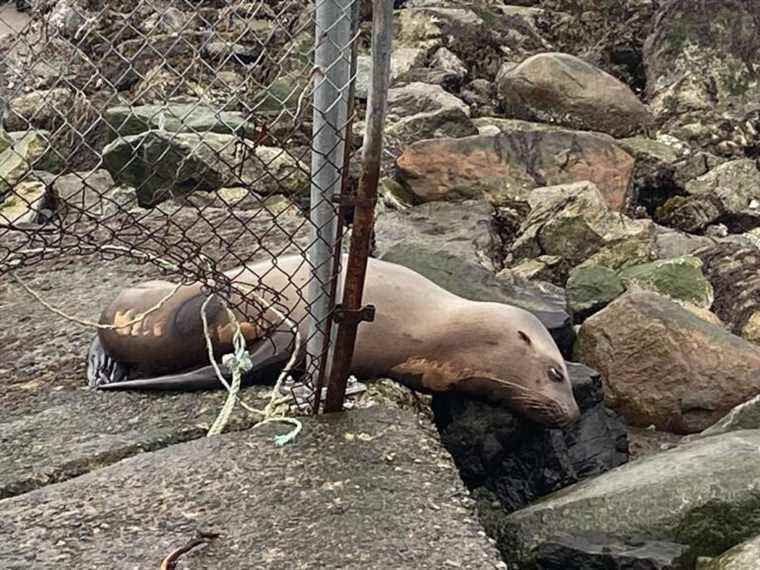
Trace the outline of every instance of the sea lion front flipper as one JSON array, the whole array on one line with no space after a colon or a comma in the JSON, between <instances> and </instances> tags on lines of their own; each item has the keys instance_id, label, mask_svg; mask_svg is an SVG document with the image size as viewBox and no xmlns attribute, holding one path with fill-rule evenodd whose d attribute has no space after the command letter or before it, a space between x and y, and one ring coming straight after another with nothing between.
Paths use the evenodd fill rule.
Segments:
<instances>
[{"instance_id":1,"label":"sea lion front flipper","mask_svg":"<svg viewBox=\"0 0 760 570\"><path fill-rule=\"evenodd\" d=\"M293 346L293 334L289 331L277 331L268 337L257 340L249 350L253 368L243 375L242 384L246 385L268 381L273 382L291 357ZM181 373L165 375L149 378L127 380L101 383L95 386L100 389L111 390L139 389L146 390L189 390L210 389L222 387L213 365L205 366ZM232 381L232 373L220 364L222 375L228 383Z\"/></svg>"},{"instance_id":2,"label":"sea lion front flipper","mask_svg":"<svg viewBox=\"0 0 760 570\"><path fill-rule=\"evenodd\" d=\"M92 388L98 388L113 383L120 383L128 377L129 370L127 366L115 360L106 352L101 343L99 335L95 336L89 347L87 357L87 373L88 385Z\"/></svg>"}]
</instances>

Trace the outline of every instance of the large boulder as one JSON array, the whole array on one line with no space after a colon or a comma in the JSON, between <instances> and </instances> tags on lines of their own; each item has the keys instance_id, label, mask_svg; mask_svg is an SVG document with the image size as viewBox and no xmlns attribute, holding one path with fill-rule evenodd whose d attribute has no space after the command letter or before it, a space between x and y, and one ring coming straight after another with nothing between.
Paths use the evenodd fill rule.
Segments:
<instances>
[{"instance_id":1,"label":"large boulder","mask_svg":"<svg viewBox=\"0 0 760 570\"><path fill-rule=\"evenodd\" d=\"M760 444L760 430L736 432L699 440L633 462L555 493L534 504L495 521L489 528L511 568L520 569L532 568L540 545L553 540L561 534L605 533L625 537L644 535L651 539L671 541L688 546L692 558L698 555L715 556L738 543L756 535L760 518L760 455L757 451Z\"/></svg>"},{"instance_id":2,"label":"large boulder","mask_svg":"<svg viewBox=\"0 0 760 570\"><path fill-rule=\"evenodd\" d=\"M620 211L626 206L634 160L608 137L584 132L525 126L530 124L524 123L521 127L508 132L459 138L447 138L419 141L409 146L397 160L400 182L418 202L423 202L461 197L487 197L497 204L517 200L526 201L534 189L545 186L574 183L588 180L595 184L611 209Z\"/></svg>"},{"instance_id":3,"label":"large boulder","mask_svg":"<svg viewBox=\"0 0 760 570\"><path fill-rule=\"evenodd\" d=\"M284 149L257 145L232 135L213 133L174 133L152 129L141 134L118 138L103 149L103 164L116 182L136 187L141 206L153 206L176 195L187 194L194 191L214 191L220 188L248 184L258 193L293 195L309 191L308 168Z\"/></svg>"},{"instance_id":4,"label":"large boulder","mask_svg":"<svg viewBox=\"0 0 760 570\"><path fill-rule=\"evenodd\" d=\"M733 407L760 392L760 348L700 318L673 301L651 292L638 291L624 295L584 322L580 330L575 352L576 359L600 370L606 383L606 396L609 404L624 415L633 425L642 426L654 425L661 430L687 434L700 431L712 425Z\"/></svg>"},{"instance_id":5,"label":"large boulder","mask_svg":"<svg viewBox=\"0 0 760 570\"><path fill-rule=\"evenodd\" d=\"M572 55L552 52L535 55L497 77L500 100L507 115L518 118L558 124L577 129L605 132L617 137L628 136L641 130L652 122L652 116L648 109L624 83L594 66Z\"/></svg>"},{"instance_id":6,"label":"large boulder","mask_svg":"<svg viewBox=\"0 0 760 570\"><path fill-rule=\"evenodd\" d=\"M500 267L500 243L493 217L493 208L484 201L466 201L462 203L434 202L399 211L391 211L379 217L376 224L376 254L382 259L411 268L450 292L475 301L499 302L518 306L533 313L547 328L564 354L569 354L574 338L570 320L565 308L565 293L557 287L507 274L496 275L494 270Z\"/></svg>"},{"instance_id":7,"label":"large boulder","mask_svg":"<svg viewBox=\"0 0 760 570\"><path fill-rule=\"evenodd\" d=\"M8 131L22 131L34 128L52 131L66 121L67 117L74 102L74 95L68 87L56 87L51 89L36 90L13 98L9 101L5 124Z\"/></svg>"},{"instance_id":8,"label":"large boulder","mask_svg":"<svg viewBox=\"0 0 760 570\"><path fill-rule=\"evenodd\" d=\"M467 486L486 503L490 500L497 500L501 509L511 512L521 508L538 498L580 480L607 471L628 461L628 441L625 426L620 417L604 406L601 380L598 373L580 364L567 363L575 396L581 410L581 418L574 424L564 429L544 428L515 415L504 408L447 394L435 395L432 404L436 422L444 445L452 455Z\"/></svg>"},{"instance_id":9,"label":"large boulder","mask_svg":"<svg viewBox=\"0 0 760 570\"><path fill-rule=\"evenodd\" d=\"M518 236L511 246L509 259L514 263L541 255L550 255L562 258L563 266L557 277L560 282L564 279L572 268L584 263L601 265L614 269L652 260L653 224L648 220L633 220L610 210L598 188L591 181L578 183L546 187L534 190L528 197L530 212L521 225Z\"/></svg>"},{"instance_id":10,"label":"large boulder","mask_svg":"<svg viewBox=\"0 0 760 570\"><path fill-rule=\"evenodd\" d=\"M739 231L747 231L760 225L760 174L753 160L741 159L722 164L705 174L685 184L685 196L676 196L667 201L657 212L658 219L664 224L690 232L703 230L710 224L721 223Z\"/></svg>"}]
</instances>

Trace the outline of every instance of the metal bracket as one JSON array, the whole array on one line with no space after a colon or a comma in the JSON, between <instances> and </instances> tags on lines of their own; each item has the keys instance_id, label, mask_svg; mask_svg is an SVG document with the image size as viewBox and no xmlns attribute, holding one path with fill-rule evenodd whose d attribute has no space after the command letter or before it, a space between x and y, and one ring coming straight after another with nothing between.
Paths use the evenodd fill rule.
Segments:
<instances>
[{"instance_id":1,"label":"metal bracket","mask_svg":"<svg viewBox=\"0 0 760 570\"><path fill-rule=\"evenodd\" d=\"M356 324L363 322L370 322L374 321L375 315L375 305L368 305L356 310L349 310L344 308L342 304L337 304L334 310L334 314L333 318L334 322L341 324L343 323Z\"/></svg>"},{"instance_id":2,"label":"metal bracket","mask_svg":"<svg viewBox=\"0 0 760 570\"><path fill-rule=\"evenodd\" d=\"M376 199L359 199L357 195L352 193L353 194L338 194L333 196L332 202L346 208L351 207L364 207L370 209L374 209L376 205Z\"/></svg>"}]
</instances>

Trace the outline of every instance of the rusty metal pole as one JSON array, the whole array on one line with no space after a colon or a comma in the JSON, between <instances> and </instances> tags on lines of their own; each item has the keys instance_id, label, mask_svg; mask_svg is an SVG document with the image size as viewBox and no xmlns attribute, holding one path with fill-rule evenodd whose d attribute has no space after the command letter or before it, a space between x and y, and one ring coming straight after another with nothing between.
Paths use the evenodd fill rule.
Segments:
<instances>
[{"instance_id":1,"label":"rusty metal pole","mask_svg":"<svg viewBox=\"0 0 760 570\"><path fill-rule=\"evenodd\" d=\"M373 61L366 119L366 132L362 151L363 167L354 203L354 215L350 246L346 270L342 304L336 310L335 320L339 323L324 412L333 412L342 410L350 366L355 344L358 327L367 311L362 310L362 299L368 258L374 222L374 215L383 146L383 133L390 73L390 61L392 38L393 10L393 0L373 0L372 53Z\"/></svg>"}]
</instances>

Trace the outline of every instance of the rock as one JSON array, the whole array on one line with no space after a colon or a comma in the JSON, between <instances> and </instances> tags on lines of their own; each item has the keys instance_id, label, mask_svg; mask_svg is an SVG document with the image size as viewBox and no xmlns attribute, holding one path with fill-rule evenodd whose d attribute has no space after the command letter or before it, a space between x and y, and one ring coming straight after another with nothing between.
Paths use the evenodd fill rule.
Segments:
<instances>
[{"instance_id":1,"label":"rock","mask_svg":"<svg viewBox=\"0 0 760 570\"><path fill-rule=\"evenodd\" d=\"M612 209L620 210L624 208L631 179L633 159L605 136L573 131L556 131L539 128L526 127L522 130L454 139L450 138L420 141L408 146L397 160L400 182L421 202L450 199L458 196L471 197L485 196L497 203L516 200L527 201L533 189L544 186L589 180L595 183L607 203Z\"/></svg>"},{"instance_id":2,"label":"rock","mask_svg":"<svg viewBox=\"0 0 760 570\"><path fill-rule=\"evenodd\" d=\"M625 292L625 287L622 280L616 272L608 268L596 265L587 265L576 268L571 272L567 281L567 295L568 309L575 323L581 322L593 314L599 311Z\"/></svg>"},{"instance_id":3,"label":"rock","mask_svg":"<svg viewBox=\"0 0 760 570\"><path fill-rule=\"evenodd\" d=\"M624 269L620 272L620 276L628 289L633 287L650 290L675 300L686 302L709 310L713 302L713 288L702 273L702 261L696 257L686 256L676 258L656 261L646 264L632 266Z\"/></svg>"},{"instance_id":4,"label":"rock","mask_svg":"<svg viewBox=\"0 0 760 570\"><path fill-rule=\"evenodd\" d=\"M652 425L663 431L685 434L701 431L714 423L736 405L745 401L760 391L760 348L695 316L691 312L665 297L644 291L627 293L585 321L581 327L574 353L577 359L599 370L605 380L607 402L626 417L631 424L644 427Z\"/></svg>"},{"instance_id":5,"label":"rock","mask_svg":"<svg viewBox=\"0 0 760 570\"><path fill-rule=\"evenodd\" d=\"M33 91L14 98L9 101L5 124L8 131L23 131L34 128L52 131L64 123L74 101L74 97L70 89L63 87L54 87L56 88Z\"/></svg>"},{"instance_id":6,"label":"rock","mask_svg":"<svg viewBox=\"0 0 760 570\"><path fill-rule=\"evenodd\" d=\"M529 58L516 67L500 75L497 80L499 98L507 116L527 120L560 124L574 129L600 131L619 137L627 136L640 131L652 123L652 116L648 109L625 84L605 72L574 56L562 53L540 53Z\"/></svg>"},{"instance_id":7,"label":"rock","mask_svg":"<svg viewBox=\"0 0 760 570\"><path fill-rule=\"evenodd\" d=\"M713 310L732 332L756 343L760 343L760 332L757 327L760 316L760 283L757 278L760 271L760 251L755 247L728 241L721 241L700 249L693 253L703 261L703 273L714 289L714 297Z\"/></svg>"},{"instance_id":8,"label":"rock","mask_svg":"<svg viewBox=\"0 0 760 570\"><path fill-rule=\"evenodd\" d=\"M670 121L671 126L701 126L693 135L693 143L701 145L731 141L740 149L760 142L756 133L752 134L746 127L748 114L757 108L756 102L760 96L760 84L753 69L752 54L757 52L760 33L760 5L734 0L721 1L713 0L696 4L687 0L671 0L660 4L644 48L644 60L647 77L647 94L651 108L661 122Z\"/></svg>"},{"instance_id":9,"label":"rock","mask_svg":"<svg viewBox=\"0 0 760 570\"><path fill-rule=\"evenodd\" d=\"M98 218L114 211L113 197L108 195L116 186L111 176L107 170L102 169L89 172L75 172L58 177L53 182L53 190L58 209L68 216L90 216Z\"/></svg>"},{"instance_id":10,"label":"rock","mask_svg":"<svg viewBox=\"0 0 760 570\"><path fill-rule=\"evenodd\" d=\"M498 276L504 276L507 272L524 279L533 280L555 281L557 271L561 271L562 257L544 255L530 260L526 260L517 265L499 272Z\"/></svg>"},{"instance_id":11,"label":"rock","mask_svg":"<svg viewBox=\"0 0 760 570\"><path fill-rule=\"evenodd\" d=\"M469 106L472 116L491 116L496 114L495 103L495 87L491 82L484 79L477 79L470 82L461 89L460 95L463 101ZM486 134L481 132L480 134Z\"/></svg>"},{"instance_id":12,"label":"rock","mask_svg":"<svg viewBox=\"0 0 760 570\"><path fill-rule=\"evenodd\" d=\"M655 244L654 242L655 256L658 259L666 259L684 256L692 255L699 250L714 245L715 240L704 236L697 236L662 226L655 225Z\"/></svg>"},{"instance_id":13,"label":"rock","mask_svg":"<svg viewBox=\"0 0 760 570\"><path fill-rule=\"evenodd\" d=\"M152 130L158 130L170 132L204 134L208 132L241 136L253 140L260 138L261 132L248 118L245 113L233 111L220 111L216 108L198 102L196 103L174 103L162 105L120 106L108 108L103 115L111 130L112 139L140 134Z\"/></svg>"},{"instance_id":14,"label":"rock","mask_svg":"<svg viewBox=\"0 0 760 570\"><path fill-rule=\"evenodd\" d=\"M695 152L680 144L669 141L650 139L643 136L636 136L619 140L618 144L636 160L633 175L633 194L636 203L643 206L650 216L669 199L677 195L682 195L686 193L684 188L687 182L706 173L721 163L721 159L708 153L700 151Z\"/></svg>"},{"instance_id":15,"label":"rock","mask_svg":"<svg viewBox=\"0 0 760 570\"><path fill-rule=\"evenodd\" d=\"M105 147L103 151L104 166L118 183L136 187L141 207L152 206L178 194L187 194L194 191L214 191L220 188L242 184L251 184L255 191L268 195L278 193L292 195L308 191L308 169L284 150L279 148L254 145L231 135L208 133L201 135L193 133L174 133L152 130L141 134L119 138ZM243 161L242 173L240 165Z\"/></svg>"},{"instance_id":16,"label":"rock","mask_svg":"<svg viewBox=\"0 0 760 570\"><path fill-rule=\"evenodd\" d=\"M435 3L428 1L399 10L396 24L399 45L425 47L432 53L444 46L459 58L464 64L472 78L493 79L505 57L516 57L522 59L523 54L535 50L546 50L549 46L535 28L532 15L506 13L497 5L492 4L464 7L459 3Z\"/></svg>"},{"instance_id":17,"label":"rock","mask_svg":"<svg viewBox=\"0 0 760 570\"><path fill-rule=\"evenodd\" d=\"M180 33L188 25L189 15L174 7L163 8L160 12L155 13L144 21L141 27L146 33Z\"/></svg>"},{"instance_id":18,"label":"rock","mask_svg":"<svg viewBox=\"0 0 760 570\"><path fill-rule=\"evenodd\" d=\"M11 192L0 204L0 224L36 224L44 221L52 216L52 210L47 187L45 183L37 180L28 180L16 184Z\"/></svg>"},{"instance_id":19,"label":"rock","mask_svg":"<svg viewBox=\"0 0 760 570\"><path fill-rule=\"evenodd\" d=\"M13 139L8 135L6 131L2 129L2 126L0 126L0 154L3 152L13 144ZM0 125L2 125L2 101L0 101Z\"/></svg>"},{"instance_id":20,"label":"rock","mask_svg":"<svg viewBox=\"0 0 760 570\"><path fill-rule=\"evenodd\" d=\"M440 86L421 83L411 83L401 87L389 89L386 135L395 139L404 144L423 139L450 137L462 137L477 134L477 130L469 118L469 109L464 102L443 90Z\"/></svg>"},{"instance_id":21,"label":"rock","mask_svg":"<svg viewBox=\"0 0 760 570\"><path fill-rule=\"evenodd\" d=\"M592 182L580 182L536 189L529 196L530 213L521 225L517 239L511 245L509 258L512 263L542 255L560 256L564 261L563 270L558 276L561 284L572 268L582 263L602 265L614 269L637 263L651 261L653 225L649 220L633 220L609 210L601 193Z\"/></svg>"},{"instance_id":22,"label":"rock","mask_svg":"<svg viewBox=\"0 0 760 570\"><path fill-rule=\"evenodd\" d=\"M604 533L623 537L644 535L654 540L675 542L689 547L688 555L693 558L700 555L715 556L731 546L756 534L760 507L757 497L757 484L760 471L760 430L731 433L699 440L633 462L555 493L498 521L499 525L487 529L495 538L510 568L529 568L535 562L536 548L562 534Z\"/></svg>"},{"instance_id":23,"label":"rock","mask_svg":"<svg viewBox=\"0 0 760 570\"><path fill-rule=\"evenodd\" d=\"M569 317L565 309L564 293L558 288L506 274L495 275L494 270L500 265L497 257L500 247L493 220L493 208L485 202L469 201L462 203L429 203L398 212L391 212L379 217L375 226L377 255L382 259L409 267L453 293L472 300L508 303L525 309L536 315L548 329L563 352L567 354L571 348L574 337Z\"/></svg>"},{"instance_id":24,"label":"rock","mask_svg":"<svg viewBox=\"0 0 760 570\"><path fill-rule=\"evenodd\" d=\"M597 373L580 364L568 363L573 388L582 414L577 423L565 429L548 429L527 421L504 408L448 394L438 394L433 397L433 411L443 444L452 455L464 482L476 496L498 501L501 515L521 508L538 498L582 479L601 473L626 462L628 458L628 445L625 426L619 417L603 406L602 383Z\"/></svg>"},{"instance_id":25,"label":"rock","mask_svg":"<svg viewBox=\"0 0 760 570\"><path fill-rule=\"evenodd\" d=\"M747 570L760 567L760 534L730 549L715 559L703 566L701 570Z\"/></svg>"},{"instance_id":26,"label":"rock","mask_svg":"<svg viewBox=\"0 0 760 570\"><path fill-rule=\"evenodd\" d=\"M416 47L394 47L391 56L390 69L390 84L392 85L398 80L408 74L411 70L425 66L427 58L427 50ZM372 56L363 54L357 56L357 66L355 84L354 89L356 98L366 100L368 96L370 83L372 64Z\"/></svg>"},{"instance_id":27,"label":"rock","mask_svg":"<svg viewBox=\"0 0 760 570\"><path fill-rule=\"evenodd\" d=\"M53 171L57 169L57 155L53 153L49 142L50 132L39 130L31 130L26 132L10 133L14 143L0 154L0 197L10 191L15 184L27 178L35 169Z\"/></svg>"},{"instance_id":28,"label":"rock","mask_svg":"<svg viewBox=\"0 0 760 570\"><path fill-rule=\"evenodd\" d=\"M263 46L257 43L250 45L245 45L240 43L229 41L212 41L205 45L202 52L205 57L215 62L231 62L241 66L255 65L262 56Z\"/></svg>"},{"instance_id":29,"label":"rock","mask_svg":"<svg viewBox=\"0 0 760 570\"><path fill-rule=\"evenodd\" d=\"M687 183L685 189L687 195L671 198L656 213L658 220L665 224L690 232L702 231L709 225L715 223L724 223L730 228L739 226L739 231L746 231L760 226L760 212L752 212L760 203L760 173L752 160L743 159L725 163L720 165L706 174ZM743 221L749 221L749 228Z\"/></svg>"},{"instance_id":30,"label":"rock","mask_svg":"<svg viewBox=\"0 0 760 570\"><path fill-rule=\"evenodd\" d=\"M760 394L733 408L729 413L707 429L701 432L700 436L711 436L738 430L753 429L760 429Z\"/></svg>"},{"instance_id":31,"label":"rock","mask_svg":"<svg viewBox=\"0 0 760 570\"><path fill-rule=\"evenodd\" d=\"M433 67L454 75L460 84L464 80L468 73L468 70L461 60L455 54L445 47L440 47L433 55L430 62Z\"/></svg>"},{"instance_id":32,"label":"rock","mask_svg":"<svg viewBox=\"0 0 760 570\"><path fill-rule=\"evenodd\" d=\"M597 533L579 535L563 534L540 544L536 551L536 565L539 570L586 570L592 568L623 568L633 570L684 570L691 561L685 545L643 538L623 538Z\"/></svg>"}]
</instances>

